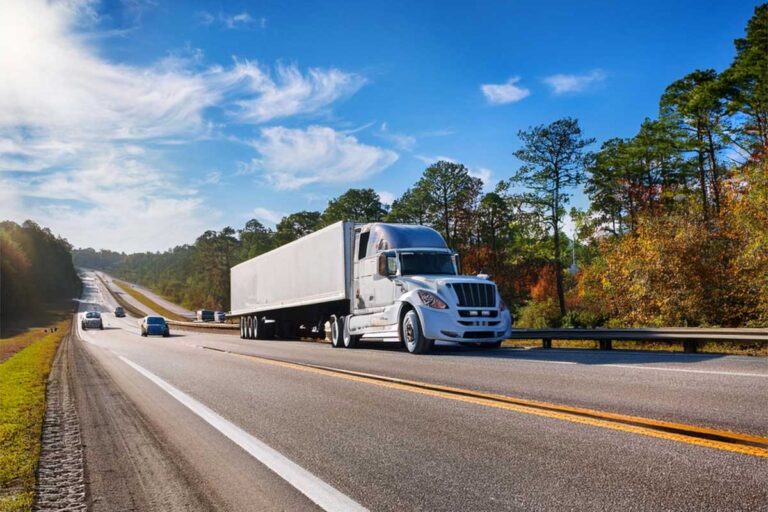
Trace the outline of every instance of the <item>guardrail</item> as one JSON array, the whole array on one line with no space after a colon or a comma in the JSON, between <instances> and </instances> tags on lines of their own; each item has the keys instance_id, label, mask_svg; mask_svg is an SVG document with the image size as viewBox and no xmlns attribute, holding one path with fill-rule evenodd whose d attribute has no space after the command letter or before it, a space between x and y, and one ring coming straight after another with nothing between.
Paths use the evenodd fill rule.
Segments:
<instances>
[{"instance_id":1,"label":"guardrail","mask_svg":"<svg viewBox=\"0 0 768 512\"><path fill-rule=\"evenodd\" d=\"M166 323L173 326L200 328L217 329L240 329L238 324L225 323L213 322L188 322L172 320L166 319Z\"/></svg>"},{"instance_id":2,"label":"guardrail","mask_svg":"<svg viewBox=\"0 0 768 512\"><path fill-rule=\"evenodd\" d=\"M548 349L552 347L552 340L589 340L598 341L600 350L611 350L613 340L669 342L683 342L685 352L693 353L697 351L697 346L699 341L746 342L755 342L768 343L768 329L746 328L637 328L619 329L597 328L563 328L559 329L513 329L509 339L527 340L532 339L541 339L543 348Z\"/></svg>"}]
</instances>

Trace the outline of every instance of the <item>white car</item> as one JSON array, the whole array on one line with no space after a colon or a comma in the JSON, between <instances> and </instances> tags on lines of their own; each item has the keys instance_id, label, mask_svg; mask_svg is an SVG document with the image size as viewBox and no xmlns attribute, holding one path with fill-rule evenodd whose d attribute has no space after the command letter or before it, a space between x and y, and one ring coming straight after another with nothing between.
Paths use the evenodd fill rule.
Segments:
<instances>
[{"instance_id":1,"label":"white car","mask_svg":"<svg viewBox=\"0 0 768 512\"><path fill-rule=\"evenodd\" d=\"M81 326L83 330L87 330L89 328L97 328L103 330L103 323L102 318L100 313L96 311L91 311L84 313L81 317Z\"/></svg>"}]
</instances>

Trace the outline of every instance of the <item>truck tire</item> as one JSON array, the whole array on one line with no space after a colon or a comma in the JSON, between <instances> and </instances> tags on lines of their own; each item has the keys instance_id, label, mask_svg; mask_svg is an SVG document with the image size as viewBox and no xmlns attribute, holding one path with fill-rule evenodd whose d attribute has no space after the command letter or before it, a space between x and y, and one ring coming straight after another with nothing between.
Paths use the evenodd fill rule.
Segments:
<instances>
[{"instance_id":1,"label":"truck tire","mask_svg":"<svg viewBox=\"0 0 768 512\"><path fill-rule=\"evenodd\" d=\"M245 339L245 317L240 316L242 317L239 318L240 336L241 339Z\"/></svg>"},{"instance_id":2,"label":"truck tire","mask_svg":"<svg viewBox=\"0 0 768 512\"><path fill-rule=\"evenodd\" d=\"M332 315L330 319L331 329L331 344L333 348L343 348L344 344L343 340L344 324L343 317L337 317L336 315Z\"/></svg>"},{"instance_id":3,"label":"truck tire","mask_svg":"<svg viewBox=\"0 0 768 512\"><path fill-rule=\"evenodd\" d=\"M424 336L418 315L414 310L409 310L403 317L401 324L401 338L404 342L407 349L410 353L417 354L423 354L429 352L433 345L433 340L428 339Z\"/></svg>"},{"instance_id":4,"label":"truck tire","mask_svg":"<svg viewBox=\"0 0 768 512\"><path fill-rule=\"evenodd\" d=\"M361 336L357 335L351 335L349 331L349 327L348 323L349 317L345 317L343 323L343 342L345 348L357 348Z\"/></svg>"},{"instance_id":5,"label":"truck tire","mask_svg":"<svg viewBox=\"0 0 768 512\"><path fill-rule=\"evenodd\" d=\"M255 318L252 316L248 316L246 322L246 338L251 340L255 339L255 331L254 326L255 328L255 321L254 323Z\"/></svg>"}]
</instances>

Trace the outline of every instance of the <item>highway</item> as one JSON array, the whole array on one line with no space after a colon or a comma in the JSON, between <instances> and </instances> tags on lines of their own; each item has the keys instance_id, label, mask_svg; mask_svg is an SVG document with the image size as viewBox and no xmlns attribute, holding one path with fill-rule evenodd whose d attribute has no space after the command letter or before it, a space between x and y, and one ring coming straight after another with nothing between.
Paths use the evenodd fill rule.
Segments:
<instances>
[{"instance_id":1,"label":"highway","mask_svg":"<svg viewBox=\"0 0 768 512\"><path fill-rule=\"evenodd\" d=\"M78 405L85 452L87 499L92 510L768 510L768 359L690 354L509 349L489 350L438 345L433 355L415 356L390 345L366 345L356 350L336 349L318 342L252 341L221 333L173 331L171 338L140 338L136 318L114 318L114 299L92 272L86 275L81 310L95 308L104 311L105 330L78 331L65 348Z\"/></svg>"}]
</instances>

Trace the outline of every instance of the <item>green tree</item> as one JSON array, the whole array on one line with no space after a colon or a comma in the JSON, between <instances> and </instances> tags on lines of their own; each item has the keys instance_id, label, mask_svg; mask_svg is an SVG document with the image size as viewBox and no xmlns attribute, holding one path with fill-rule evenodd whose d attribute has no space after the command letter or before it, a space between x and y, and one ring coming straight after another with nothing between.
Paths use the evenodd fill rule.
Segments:
<instances>
[{"instance_id":1,"label":"green tree","mask_svg":"<svg viewBox=\"0 0 768 512\"><path fill-rule=\"evenodd\" d=\"M424 225L428 223L429 217L427 210L428 192L422 187L418 185L406 190L400 198L394 200L386 217L387 222L395 222Z\"/></svg>"},{"instance_id":2,"label":"green tree","mask_svg":"<svg viewBox=\"0 0 768 512\"><path fill-rule=\"evenodd\" d=\"M761 4L755 8L754 14L748 23L745 37L735 40L736 56L732 64L723 74L728 113L733 114L741 114L748 119L738 130L748 144L748 149L757 155L764 154L768 145L768 4Z\"/></svg>"},{"instance_id":3,"label":"green tree","mask_svg":"<svg viewBox=\"0 0 768 512\"><path fill-rule=\"evenodd\" d=\"M213 304L218 308L229 308L230 290L230 269L233 265L234 254L238 244L235 230L230 227L226 227L219 232L208 230L196 240L196 258L199 263L201 271L198 275L205 287Z\"/></svg>"},{"instance_id":4,"label":"green tree","mask_svg":"<svg viewBox=\"0 0 768 512\"><path fill-rule=\"evenodd\" d=\"M424 206L429 219L429 223L443 235L449 248L466 241L471 233L473 214L482 189L482 183L480 179L470 176L468 169L462 164L444 161L438 161L427 168L416 186L424 195L425 202Z\"/></svg>"},{"instance_id":5,"label":"green tree","mask_svg":"<svg viewBox=\"0 0 768 512\"><path fill-rule=\"evenodd\" d=\"M277 224L274 238L275 242L275 246L283 245L315 231L321 226L321 213L316 211L303 211L291 214L285 217Z\"/></svg>"},{"instance_id":6,"label":"green tree","mask_svg":"<svg viewBox=\"0 0 768 512\"><path fill-rule=\"evenodd\" d=\"M708 194L711 188L714 213L719 215L723 175L718 159L718 152L723 148L720 135L724 132L723 121L725 114L722 85L717 73L713 70L696 70L668 86L660 101L662 116L671 120L690 133L687 146L695 152L703 214L705 219L709 218L710 208Z\"/></svg>"},{"instance_id":7,"label":"green tree","mask_svg":"<svg viewBox=\"0 0 768 512\"><path fill-rule=\"evenodd\" d=\"M346 220L362 223L373 222L378 222L383 219L387 212L378 194L371 188L364 189L350 189L346 192L338 197L329 201L328 205L322 216L321 221L323 225L328 225L339 221Z\"/></svg>"},{"instance_id":8,"label":"green tree","mask_svg":"<svg viewBox=\"0 0 768 512\"><path fill-rule=\"evenodd\" d=\"M237 253L237 261L241 262L259 255L272 249L274 232L266 227L256 219L251 219L246 224L243 229L238 231L239 239L239 247Z\"/></svg>"},{"instance_id":9,"label":"green tree","mask_svg":"<svg viewBox=\"0 0 768 512\"><path fill-rule=\"evenodd\" d=\"M569 200L568 189L575 187L583 180L585 167L589 164L591 156L583 150L595 140L585 139L576 119L564 118L547 125L536 126L528 130L522 130L518 134L524 145L514 153L524 164L512 178L513 182L525 185L530 191L526 197L526 202L536 211L541 213L542 218L551 230L553 249L553 263L555 267L558 302L561 315L566 313L561 255L561 244L560 233L565 206Z\"/></svg>"}]
</instances>

